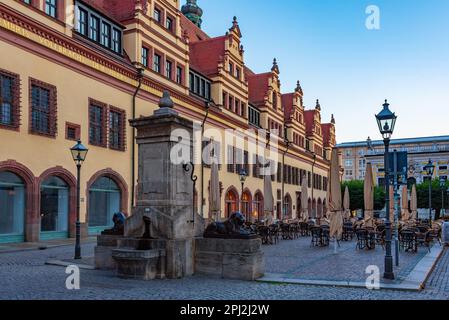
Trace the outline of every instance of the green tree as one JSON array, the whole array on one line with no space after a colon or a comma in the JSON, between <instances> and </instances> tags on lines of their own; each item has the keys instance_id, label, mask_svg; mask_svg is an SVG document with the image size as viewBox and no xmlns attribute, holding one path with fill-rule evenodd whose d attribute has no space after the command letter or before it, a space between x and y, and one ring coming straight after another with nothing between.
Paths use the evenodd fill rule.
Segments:
<instances>
[{"instance_id":1,"label":"green tree","mask_svg":"<svg viewBox=\"0 0 449 320\"><path fill-rule=\"evenodd\" d=\"M431 181L432 187L432 192L431 196L432 202L432 209L436 210L435 217L436 221L440 218L442 206L442 191L444 198L444 207L449 209L448 196L446 192L448 188L449 184L447 183L441 188L438 178ZM424 181L424 182L416 186L417 192L418 208L429 208L429 181Z\"/></svg>"},{"instance_id":2,"label":"green tree","mask_svg":"<svg viewBox=\"0 0 449 320\"><path fill-rule=\"evenodd\" d=\"M342 194L344 198L345 187L348 186L350 197L350 210L364 210L364 180L353 180L351 181L347 181L342 184ZM385 204L385 192L384 188L376 186L374 190L374 210L380 210L384 208Z\"/></svg>"}]
</instances>

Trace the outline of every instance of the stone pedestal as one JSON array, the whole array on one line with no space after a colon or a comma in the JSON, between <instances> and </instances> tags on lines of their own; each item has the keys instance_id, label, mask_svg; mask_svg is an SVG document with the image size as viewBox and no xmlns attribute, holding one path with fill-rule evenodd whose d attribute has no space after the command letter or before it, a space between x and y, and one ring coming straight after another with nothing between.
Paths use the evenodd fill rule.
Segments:
<instances>
[{"instance_id":1,"label":"stone pedestal","mask_svg":"<svg viewBox=\"0 0 449 320\"><path fill-rule=\"evenodd\" d=\"M119 240L123 238L123 236L109 235L98 235L97 238L97 245L94 250L95 254L95 268L102 270L113 270L117 267L112 255L113 250L117 248Z\"/></svg>"},{"instance_id":2,"label":"stone pedestal","mask_svg":"<svg viewBox=\"0 0 449 320\"><path fill-rule=\"evenodd\" d=\"M261 249L262 241L258 239L242 240L220 239L196 239L195 244L195 273L200 274L216 276L226 279L246 280L251 281L258 279L264 275L264 257Z\"/></svg>"}]
</instances>

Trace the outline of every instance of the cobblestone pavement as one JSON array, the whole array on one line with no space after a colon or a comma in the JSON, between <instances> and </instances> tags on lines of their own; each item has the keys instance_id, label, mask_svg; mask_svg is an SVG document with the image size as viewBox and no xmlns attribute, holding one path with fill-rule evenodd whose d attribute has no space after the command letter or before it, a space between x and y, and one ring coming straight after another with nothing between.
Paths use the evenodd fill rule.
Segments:
<instances>
[{"instance_id":1,"label":"cobblestone pavement","mask_svg":"<svg viewBox=\"0 0 449 320\"><path fill-rule=\"evenodd\" d=\"M221 300L245 300L249 299L264 300L330 300L334 299L351 300L364 299L362 300L434 299L449 300L449 253L447 249L429 280L429 285L427 289L421 292L387 291L371 291L364 289L341 288L258 283L239 281L232 281L194 276L181 280L158 280L148 282L115 278L113 273L93 270L81 270L81 290L71 291L65 288L66 275L63 267L45 265L45 261L52 259L70 259L73 254L73 247L61 247L38 251L30 251L0 254L0 299L59 299L64 300L73 299L78 300L117 299L132 300L136 299L169 300L181 299L196 300L204 299ZM83 256L92 256L94 245L88 244L83 247Z\"/></svg>"},{"instance_id":2,"label":"cobblestone pavement","mask_svg":"<svg viewBox=\"0 0 449 320\"><path fill-rule=\"evenodd\" d=\"M366 268L373 265L379 267L380 272L384 273L384 264L385 250L380 246L376 246L376 250L356 250L356 239L350 242L340 242L340 246L338 249L338 254L334 254L334 244L332 241L328 247L311 247L311 237L306 237L295 240L281 240L277 245L267 246L263 247L266 263L266 272L280 274L285 278L297 278L311 280L344 281L350 281L365 282L367 276L365 273ZM428 252L427 248L420 247L418 253L414 253L400 252L399 266L394 268L396 279L396 283L403 281L417 264ZM394 257L394 247L392 253Z\"/></svg>"}]
</instances>

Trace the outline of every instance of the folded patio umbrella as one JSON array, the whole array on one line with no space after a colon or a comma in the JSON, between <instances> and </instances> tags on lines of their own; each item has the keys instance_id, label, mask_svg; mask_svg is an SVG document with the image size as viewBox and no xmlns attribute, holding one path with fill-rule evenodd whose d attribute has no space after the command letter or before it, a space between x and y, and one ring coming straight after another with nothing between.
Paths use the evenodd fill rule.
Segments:
<instances>
[{"instance_id":1,"label":"folded patio umbrella","mask_svg":"<svg viewBox=\"0 0 449 320\"><path fill-rule=\"evenodd\" d=\"M270 221L272 221L273 217L272 218L274 207L274 201L272 189L272 184L271 177L267 171L269 170L265 170L264 175L264 218L265 222Z\"/></svg>"},{"instance_id":2,"label":"folded patio umbrella","mask_svg":"<svg viewBox=\"0 0 449 320\"><path fill-rule=\"evenodd\" d=\"M402 221L406 221L410 220L410 214L408 206L409 201L408 200L408 191L406 186L403 186L402 190L401 201L401 219Z\"/></svg>"},{"instance_id":3,"label":"folded patio umbrella","mask_svg":"<svg viewBox=\"0 0 449 320\"><path fill-rule=\"evenodd\" d=\"M365 208L364 217L364 225L368 227L374 227L374 211L373 213L374 207L374 181L373 177L372 164L368 162L366 169L364 184L364 204Z\"/></svg>"},{"instance_id":4,"label":"folded patio umbrella","mask_svg":"<svg viewBox=\"0 0 449 320\"><path fill-rule=\"evenodd\" d=\"M344 218L346 219L350 219L351 215L350 208L350 198L348 186L346 186L344 196L343 206L344 208Z\"/></svg>"},{"instance_id":5,"label":"folded patio umbrella","mask_svg":"<svg viewBox=\"0 0 449 320\"><path fill-rule=\"evenodd\" d=\"M417 219L417 196L416 185L413 185L412 188L410 205L411 213L411 219L413 220Z\"/></svg>"},{"instance_id":6,"label":"folded patio umbrella","mask_svg":"<svg viewBox=\"0 0 449 320\"><path fill-rule=\"evenodd\" d=\"M309 218L308 209L308 188L307 179L305 175L302 177L301 194L301 221L306 222L307 222Z\"/></svg>"},{"instance_id":7,"label":"folded patio umbrella","mask_svg":"<svg viewBox=\"0 0 449 320\"><path fill-rule=\"evenodd\" d=\"M210 211L212 215L216 222L220 219L221 215L221 204L220 193L219 176L218 165L216 159L213 159L211 167L210 190Z\"/></svg>"},{"instance_id":8,"label":"folded patio umbrella","mask_svg":"<svg viewBox=\"0 0 449 320\"><path fill-rule=\"evenodd\" d=\"M340 179L338 159L338 151L334 148L332 152L330 171L329 181L330 185L330 193L328 194L329 202L329 209L331 213L330 218L330 237L334 237L340 240L343 232L342 202L342 196Z\"/></svg>"}]
</instances>

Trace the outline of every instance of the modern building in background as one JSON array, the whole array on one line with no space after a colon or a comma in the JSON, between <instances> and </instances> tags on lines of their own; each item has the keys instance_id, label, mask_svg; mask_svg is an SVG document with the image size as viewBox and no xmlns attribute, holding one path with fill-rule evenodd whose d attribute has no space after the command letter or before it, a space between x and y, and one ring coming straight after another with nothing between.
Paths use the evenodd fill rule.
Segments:
<instances>
[{"instance_id":1,"label":"modern building in background","mask_svg":"<svg viewBox=\"0 0 449 320\"><path fill-rule=\"evenodd\" d=\"M169 90L177 112L201 125L209 108L205 129L215 128L223 136L226 129L265 129L279 132L279 160L286 152L284 165L280 162L275 166L280 169L272 178L277 217L294 218L301 208L300 186L303 175L309 180L309 207L313 215L320 216L325 209L329 151L335 146L335 119L322 124L320 103L307 110L303 103L303 91L299 83L287 84L292 93L281 94L280 67L277 62L267 61L267 72L260 74L253 73L245 63L242 36L237 19L230 19L230 28L224 28L222 37L211 37L201 30L202 11L194 1L189 1L181 7L180 0L84 0L1 0L0 5L0 183L0 242L16 242L69 237L73 236L76 216L76 169L69 150L79 138L89 150L81 175L81 218L83 234L96 234L112 225L112 215L117 212L131 213L137 177L137 152L133 142L134 130L127 124L130 118L153 115L164 90ZM220 144L214 136L215 150L235 163L220 166L222 217L241 209L247 218L258 219L263 213L263 178L260 174L260 164L250 162L256 156L245 146L241 148ZM194 169L199 179L196 187L197 211L209 218L209 191L210 169L206 166L202 177L200 165ZM242 191L240 180L241 169L245 169L248 175ZM205 142L209 144L211 136L206 136Z\"/></svg>"},{"instance_id":2,"label":"modern building in background","mask_svg":"<svg viewBox=\"0 0 449 320\"><path fill-rule=\"evenodd\" d=\"M447 180L449 175L449 136L438 136L434 137L428 137L391 140L390 151L407 152L407 175L409 179L413 179L419 184L428 178L424 168L430 159L436 166L433 179L441 177ZM366 165L368 162L372 163L375 182L379 185L383 185L385 180L384 167L384 155L385 151L383 141L368 141L343 143L336 145L342 157L342 165L344 169L343 177L343 181L360 180L364 180L366 169Z\"/></svg>"}]
</instances>

